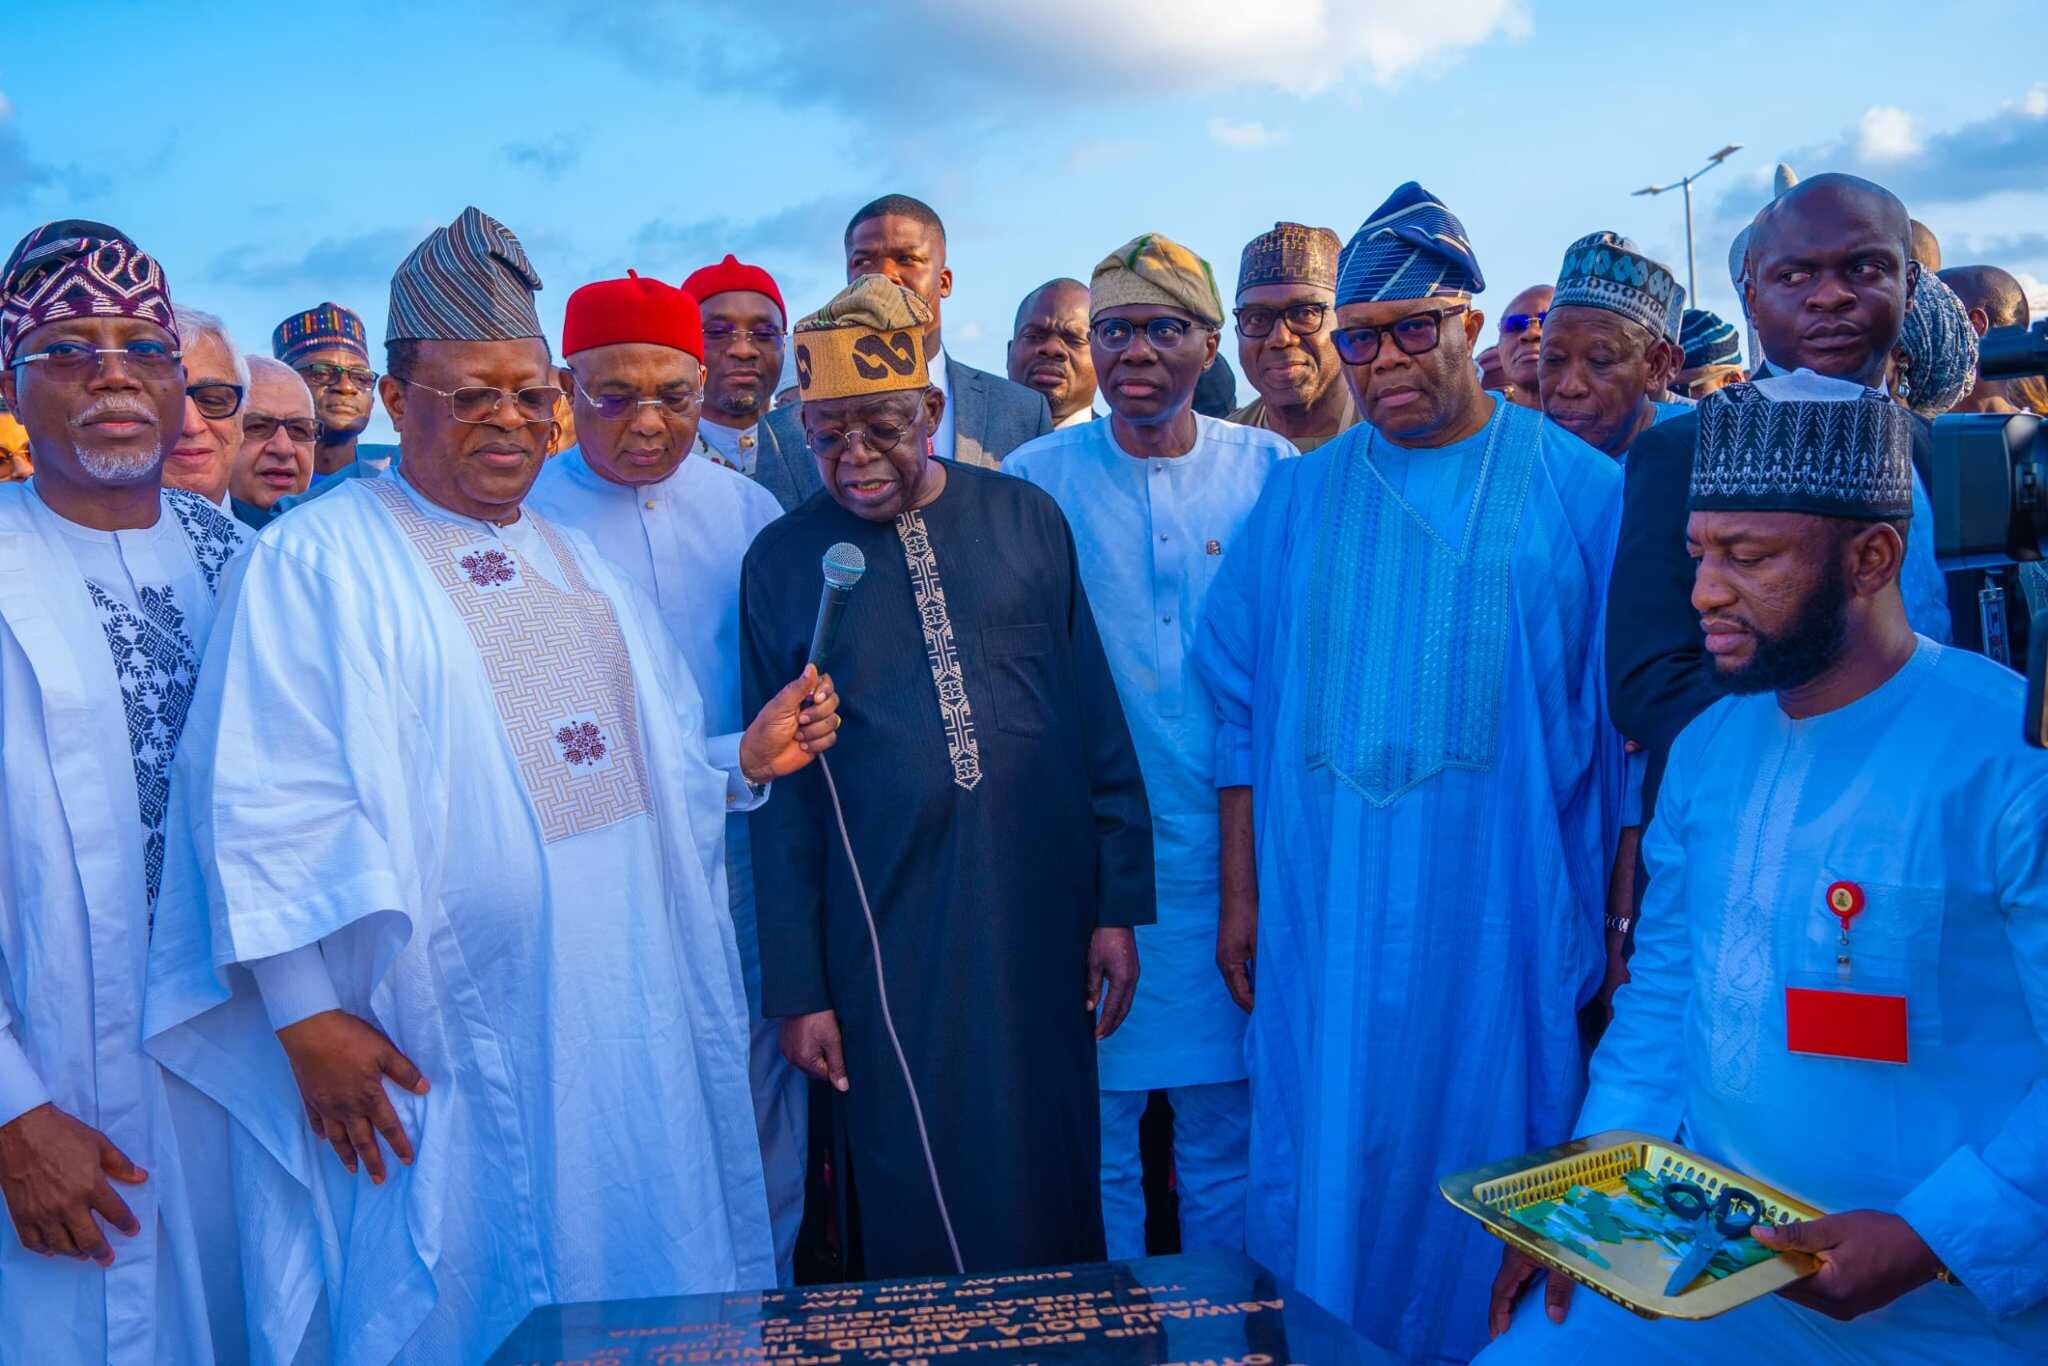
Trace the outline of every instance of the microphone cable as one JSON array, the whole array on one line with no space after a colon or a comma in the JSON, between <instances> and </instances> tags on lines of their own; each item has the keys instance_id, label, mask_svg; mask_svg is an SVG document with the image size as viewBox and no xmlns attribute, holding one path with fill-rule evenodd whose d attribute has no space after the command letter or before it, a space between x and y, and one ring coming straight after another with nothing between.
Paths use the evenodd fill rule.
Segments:
<instances>
[{"instance_id":1,"label":"microphone cable","mask_svg":"<svg viewBox=\"0 0 2048 1366\"><path fill-rule=\"evenodd\" d=\"M903 1048L893 1023L883 970L883 960L878 931L860 873L828 758L821 753L817 759L822 768L844 850L849 863L873 953L882 1019L904 1079L932 1190L957 1274L964 1276L965 1270L938 1173L916 1086Z\"/></svg>"}]
</instances>

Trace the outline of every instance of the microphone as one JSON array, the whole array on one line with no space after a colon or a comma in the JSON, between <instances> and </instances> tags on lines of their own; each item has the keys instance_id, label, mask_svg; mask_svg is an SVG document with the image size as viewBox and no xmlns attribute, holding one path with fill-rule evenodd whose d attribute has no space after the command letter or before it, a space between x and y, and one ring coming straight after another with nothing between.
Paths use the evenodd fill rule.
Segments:
<instances>
[{"instance_id":1,"label":"microphone","mask_svg":"<svg viewBox=\"0 0 2048 1366\"><path fill-rule=\"evenodd\" d=\"M857 546L841 541L829 548L822 558L823 586L815 628L807 659L824 671L824 662L832 650L840 619L853 587L862 579L866 569L864 554Z\"/></svg>"}]
</instances>

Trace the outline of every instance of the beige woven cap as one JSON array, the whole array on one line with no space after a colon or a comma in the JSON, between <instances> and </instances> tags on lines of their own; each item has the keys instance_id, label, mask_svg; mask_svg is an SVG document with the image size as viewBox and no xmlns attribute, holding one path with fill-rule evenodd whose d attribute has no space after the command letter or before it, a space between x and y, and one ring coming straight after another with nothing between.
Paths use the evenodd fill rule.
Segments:
<instances>
[{"instance_id":1,"label":"beige woven cap","mask_svg":"<svg viewBox=\"0 0 2048 1366\"><path fill-rule=\"evenodd\" d=\"M1090 282L1090 320L1108 309L1132 305L1158 305L1180 310L1213 327L1220 326L1224 317L1220 294L1209 264L1189 249L1159 234L1146 234L1127 243L1096 266Z\"/></svg>"},{"instance_id":2,"label":"beige woven cap","mask_svg":"<svg viewBox=\"0 0 2048 1366\"><path fill-rule=\"evenodd\" d=\"M803 399L824 399L929 387L929 374L922 334L932 315L928 306L913 292L876 273L858 277L826 305L795 323L792 341L800 391Z\"/></svg>"}]
</instances>

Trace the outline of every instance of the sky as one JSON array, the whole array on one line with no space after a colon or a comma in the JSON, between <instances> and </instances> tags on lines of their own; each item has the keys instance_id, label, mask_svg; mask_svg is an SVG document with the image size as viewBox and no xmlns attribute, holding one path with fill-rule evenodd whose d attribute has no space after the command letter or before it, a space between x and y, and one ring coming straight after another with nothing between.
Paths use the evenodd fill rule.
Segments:
<instances>
[{"instance_id":1,"label":"sky","mask_svg":"<svg viewBox=\"0 0 2048 1366\"><path fill-rule=\"evenodd\" d=\"M1601 0L1043 0L870 0L862 5L744 0L305 5L109 2L86 25L67 7L10 5L0 57L0 239L61 216L113 222L163 261L176 300L222 314L245 350L263 350L282 316L330 298L360 311L379 352L390 272L425 234L473 202L517 232L545 282L540 316L554 335L573 287L633 270L674 280L730 251L772 270L795 312L818 306L843 282L842 231L854 208L889 191L926 199L946 221L956 290L942 310L948 353L999 372L1017 301L1046 278L1087 275L1116 246L1145 231L1163 232L1209 258L1228 297L1244 242L1284 218L1351 232L1404 180L1418 179L1464 220L1490 287L1478 303L1495 316L1522 286L1552 280L1568 242L1600 228L1628 234L1686 278L1681 196L1630 193L1695 171L1725 143L1743 148L1694 188L1699 302L1733 317L1727 244L1768 195L1773 166L1859 172L1892 187L1941 240L1947 264L1990 261L2013 270L2048 307L2048 68L2048 8L2038 0L1974 0L1967 6L1819 0L1735 12Z\"/></svg>"}]
</instances>

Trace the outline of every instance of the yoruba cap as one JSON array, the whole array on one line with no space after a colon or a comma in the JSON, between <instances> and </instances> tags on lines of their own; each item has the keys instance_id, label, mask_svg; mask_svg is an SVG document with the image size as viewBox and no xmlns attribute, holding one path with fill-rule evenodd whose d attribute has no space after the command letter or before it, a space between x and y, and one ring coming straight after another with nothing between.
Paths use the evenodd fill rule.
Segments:
<instances>
[{"instance_id":1,"label":"yoruba cap","mask_svg":"<svg viewBox=\"0 0 2048 1366\"><path fill-rule=\"evenodd\" d=\"M1739 365L1741 361L1740 339L1734 327L1714 313L1706 310L1690 308L1683 310L1679 341L1683 353L1682 369L1691 370L1717 365Z\"/></svg>"},{"instance_id":2,"label":"yoruba cap","mask_svg":"<svg viewBox=\"0 0 2048 1366\"><path fill-rule=\"evenodd\" d=\"M772 300L786 320L788 311L775 280L765 268L741 262L729 252L720 263L699 268L683 281L681 288L701 304L717 293L740 291L759 293Z\"/></svg>"},{"instance_id":3,"label":"yoruba cap","mask_svg":"<svg viewBox=\"0 0 2048 1366\"><path fill-rule=\"evenodd\" d=\"M818 311L798 321L793 328L792 346L801 396L805 401L930 387L923 337L932 311L915 293L876 273L859 276Z\"/></svg>"},{"instance_id":4,"label":"yoruba cap","mask_svg":"<svg viewBox=\"0 0 2048 1366\"><path fill-rule=\"evenodd\" d=\"M1249 288L1278 284L1303 284L1335 290L1338 259L1343 243L1331 229L1283 221L1251 240L1242 252L1237 288L1239 298Z\"/></svg>"},{"instance_id":5,"label":"yoruba cap","mask_svg":"<svg viewBox=\"0 0 2048 1366\"><path fill-rule=\"evenodd\" d=\"M1137 305L1154 305L1178 309L1213 327L1221 326L1224 314L1220 293L1209 264L1189 249L1160 234L1147 233L1129 241L1096 265L1089 284L1091 320L1110 308Z\"/></svg>"},{"instance_id":6,"label":"yoruba cap","mask_svg":"<svg viewBox=\"0 0 2048 1366\"><path fill-rule=\"evenodd\" d=\"M91 220L60 220L37 227L23 237L0 268L0 363L11 367L23 336L48 323L78 317L129 317L149 322L178 337L175 313L161 266L120 230Z\"/></svg>"},{"instance_id":7,"label":"yoruba cap","mask_svg":"<svg viewBox=\"0 0 2048 1366\"><path fill-rule=\"evenodd\" d=\"M1697 404L1698 430L1688 501L1694 511L1781 511L1859 520L1891 520L1912 515L1911 416L1879 391L1801 370L1759 381L1725 386Z\"/></svg>"},{"instance_id":8,"label":"yoruba cap","mask_svg":"<svg viewBox=\"0 0 2048 1366\"><path fill-rule=\"evenodd\" d=\"M432 231L401 264L392 280L385 341L418 340L493 341L544 337L533 300L542 283L517 237L498 220L472 206L465 208L452 225Z\"/></svg>"},{"instance_id":9,"label":"yoruba cap","mask_svg":"<svg viewBox=\"0 0 2048 1366\"><path fill-rule=\"evenodd\" d=\"M599 346L626 343L644 343L680 350L702 361L704 353L699 302L684 290L657 279L644 278L629 269L627 277L589 283L572 292L566 304L562 348L565 357Z\"/></svg>"},{"instance_id":10,"label":"yoruba cap","mask_svg":"<svg viewBox=\"0 0 2048 1366\"><path fill-rule=\"evenodd\" d=\"M1647 329L1653 338L1675 336L1674 322L1682 308L1683 291L1668 267L1647 256L1633 241L1610 231L1599 231L1580 238L1566 250L1550 309L1569 306L1590 307L1612 312Z\"/></svg>"},{"instance_id":11,"label":"yoruba cap","mask_svg":"<svg viewBox=\"0 0 2048 1366\"><path fill-rule=\"evenodd\" d=\"M1414 181L1404 183L1356 231L1339 259L1335 301L1339 306L1361 302L1394 301L1437 296L1477 294L1485 289L1484 280L1463 224L1443 203Z\"/></svg>"},{"instance_id":12,"label":"yoruba cap","mask_svg":"<svg viewBox=\"0 0 2048 1366\"><path fill-rule=\"evenodd\" d=\"M348 351L368 361L365 328L358 314L331 300L292 315L275 327L272 340L274 358L295 367L303 357L316 351L337 349Z\"/></svg>"},{"instance_id":13,"label":"yoruba cap","mask_svg":"<svg viewBox=\"0 0 2048 1366\"><path fill-rule=\"evenodd\" d=\"M1966 307L1951 287L1932 271L1922 270L1912 304L1904 318L1898 344L1908 357L1899 379L1900 395L1915 413L1930 419L1949 412L1974 385L1980 345Z\"/></svg>"}]
</instances>

